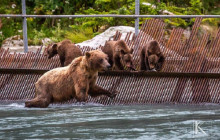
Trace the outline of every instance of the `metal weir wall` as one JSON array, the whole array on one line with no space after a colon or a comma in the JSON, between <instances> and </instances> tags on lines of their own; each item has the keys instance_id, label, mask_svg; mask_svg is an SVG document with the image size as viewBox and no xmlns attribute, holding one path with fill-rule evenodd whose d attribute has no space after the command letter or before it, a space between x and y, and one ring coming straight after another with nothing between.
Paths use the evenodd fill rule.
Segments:
<instances>
[{"instance_id":1,"label":"metal weir wall","mask_svg":"<svg viewBox=\"0 0 220 140\"><path fill-rule=\"evenodd\" d=\"M138 35L136 37L134 34L128 33L125 40L130 47L134 48L134 63L137 69L139 69L139 55L141 47L147 42L153 39L159 40L160 46L166 57L165 65L162 72L124 72L116 71L101 73L98 79L97 84L111 91L117 90L118 94L115 99L110 99L106 97L89 98L89 102L101 103L106 105L129 104L165 103L202 103L206 102L213 103L220 103L220 28L215 37L210 40L209 35L205 33L203 34L198 32L202 18L196 18L190 37L184 41L183 36L183 29L179 28L173 29L169 39L164 41L165 23L159 19L151 19L146 21L142 26ZM29 52L24 54L10 54L8 50L1 49L0 52L0 100L26 100L34 98L34 84L43 73L53 68L60 66L59 60L57 56L49 60L39 51L36 53ZM80 47L84 53L93 49L85 45L85 47ZM117 32L114 37L114 40L119 40L121 37L121 33ZM70 103L76 102L75 99L67 102ZM98 49L102 49L101 45Z\"/></svg>"}]
</instances>

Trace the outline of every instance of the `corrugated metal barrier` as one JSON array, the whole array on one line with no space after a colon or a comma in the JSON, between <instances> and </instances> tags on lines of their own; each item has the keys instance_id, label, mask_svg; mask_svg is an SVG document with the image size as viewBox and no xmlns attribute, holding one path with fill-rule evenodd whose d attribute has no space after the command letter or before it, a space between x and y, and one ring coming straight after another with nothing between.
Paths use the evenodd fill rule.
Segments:
<instances>
[{"instance_id":1,"label":"corrugated metal barrier","mask_svg":"<svg viewBox=\"0 0 220 140\"><path fill-rule=\"evenodd\" d=\"M95 98L89 98L88 102L100 103L106 105L126 105L137 104L160 103L181 103L194 104L207 102L220 104L220 27L216 35L216 36L210 39L210 35L206 33L200 33L199 30L202 18L196 18L190 37L187 39L183 39L183 29L179 28L173 29L168 40L164 40L165 24L161 19L152 19L148 20L143 24L139 33L136 37L133 33L127 33L125 40L128 45L134 49L134 64L137 70L139 70L139 54L142 46L147 42L153 39L159 40L160 46L166 57L165 67L164 65L162 72L113 71L99 73L97 84L111 91L118 90L118 95L113 100L103 96ZM53 68L61 66L58 57L58 56L48 60L39 50L36 53L30 52L23 54L12 54L7 50L0 49L0 100L28 100L34 98L34 84L43 73ZM80 47L84 53L93 49L88 46ZM119 40L122 34L120 32L116 32L113 40ZM76 102L76 100L71 100L64 103L71 103ZM101 45L98 49L102 49Z\"/></svg>"}]
</instances>

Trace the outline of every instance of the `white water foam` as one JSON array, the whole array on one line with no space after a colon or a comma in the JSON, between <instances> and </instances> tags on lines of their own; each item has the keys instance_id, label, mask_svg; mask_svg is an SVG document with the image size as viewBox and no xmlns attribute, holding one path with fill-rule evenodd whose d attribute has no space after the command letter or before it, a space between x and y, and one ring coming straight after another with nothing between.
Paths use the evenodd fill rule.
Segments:
<instances>
[{"instance_id":1,"label":"white water foam","mask_svg":"<svg viewBox=\"0 0 220 140\"><path fill-rule=\"evenodd\" d=\"M22 103L10 103L12 104L8 104L4 105L6 104L0 105L0 106L7 107L11 107L20 108L24 108L24 103L20 104Z\"/></svg>"},{"instance_id":2,"label":"white water foam","mask_svg":"<svg viewBox=\"0 0 220 140\"><path fill-rule=\"evenodd\" d=\"M105 106L103 104L88 102L89 103L79 102L78 103L68 104L52 104L48 107L54 108L55 107L65 107L78 106Z\"/></svg>"}]
</instances>

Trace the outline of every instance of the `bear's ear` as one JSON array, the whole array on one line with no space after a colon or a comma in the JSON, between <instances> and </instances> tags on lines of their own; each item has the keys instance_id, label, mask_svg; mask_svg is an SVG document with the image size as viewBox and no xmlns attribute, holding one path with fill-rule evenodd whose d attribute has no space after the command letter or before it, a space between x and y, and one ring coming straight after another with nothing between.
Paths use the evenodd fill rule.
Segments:
<instances>
[{"instance_id":1,"label":"bear's ear","mask_svg":"<svg viewBox=\"0 0 220 140\"><path fill-rule=\"evenodd\" d=\"M124 50L122 50L120 51L122 55L126 55L125 54Z\"/></svg>"},{"instance_id":2,"label":"bear's ear","mask_svg":"<svg viewBox=\"0 0 220 140\"><path fill-rule=\"evenodd\" d=\"M57 50L57 44L56 43L52 45L52 49Z\"/></svg>"},{"instance_id":3,"label":"bear's ear","mask_svg":"<svg viewBox=\"0 0 220 140\"><path fill-rule=\"evenodd\" d=\"M85 54L87 58L88 58L92 55L88 52L85 53L87 54Z\"/></svg>"},{"instance_id":4,"label":"bear's ear","mask_svg":"<svg viewBox=\"0 0 220 140\"><path fill-rule=\"evenodd\" d=\"M130 51L131 55L133 52L133 48L131 48Z\"/></svg>"}]
</instances>

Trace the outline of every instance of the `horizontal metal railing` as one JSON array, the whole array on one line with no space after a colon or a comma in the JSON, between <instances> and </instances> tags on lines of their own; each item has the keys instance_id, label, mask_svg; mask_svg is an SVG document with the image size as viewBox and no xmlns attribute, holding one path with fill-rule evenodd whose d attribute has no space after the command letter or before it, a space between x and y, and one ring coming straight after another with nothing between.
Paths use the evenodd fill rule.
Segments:
<instances>
[{"instance_id":1,"label":"horizontal metal railing","mask_svg":"<svg viewBox=\"0 0 220 140\"><path fill-rule=\"evenodd\" d=\"M174 28L168 41L164 40L165 23L160 19L151 19L144 22L138 35L136 35L128 32L124 40L130 47L134 49L133 55L134 65L137 70L140 70L139 63L140 58L139 55L140 51L147 42L153 39L158 40L162 51L166 57L165 64L161 72L123 71L114 71L100 72L97 82L98 85L110 91L118 91L116 98L112 100L106 97L89 98L89 102L101 103L106 105L129 104L163 103L202 103L206 102L213 103L220 103L220 90L219 86L220 76L220 62L219 55L220 28L214 37L209 41L209 35L206 33L198 34L202 18L196 18L195 22L192 28L192 32L188 40L182 40L183 29L179 28ZM26 100L34 98L34 84L42 74L49 70L60 66L59 57L56 56L49 60L39 49L36 53L31 52L20 54L16 53L12 54L7 50L0 49L0 100ZM85 52L95 49L87 46L80 47L84 55ZM112 40L120 40L122 34L117 31ZM77 100L72 100L67 103L73 103ZM104 48L101 45L99 49Z\"/></svg>"},{"instance_id":2,"label":"horizontal metal railing","mask_svg":"<svg viewBox=\"0 0 220 140\"><path fill-rule=\"evenodd\" d=\"M104 72L99 72L99 75L113 75L111 76L117 75L132 76L136 76L153 77L177 77L194 78L211 78L209 79L216 78L220 78L220 73L197 73L193 72L189 73L171 72L158 72L136 71L102 71ZM17 69L1 68L0 70L0 74L43 74L50 70L51 69L45 70L47 69L21 69L23 68Z\"/></svg>"},{"instance_id":3,"label":"horizontal metal railing","mask_svg":"<svg viewBox=\"0 0 220 140\"><path fill-rule=\"evenodd\" d=\"M117 15L113 14L97 15L30 15L26 14L26 0L21 0L22 2L22 14L0 14L0 17L15 18L23 18L23 34L24 48L24 52L27 53L28 51L28 44L27 27L27 23L26 18L30 17L37 18L76 18L97 17L108 17L125 18L134 18L135 20L135 35L138 35L139 31L139 18L220 18L220 15L139 15L140 9L140 2L139 0L135 0L135 15Z\"/></svg>"},{"instance_id":4,"label":"horizontal metal railing","mask_svg":"<svg viewBox=\"0 0 220 140\"><path fill-rule=\"evenodd\" d=\"M125 18L195 18L199 17L204 18L220 18L220 15L119 15L111 14L99 15L101 14L97 15L30 15L14 14L0 14L0 17L7 17L18 18L22 18L26 17L26 18L30 17L41 18L77 18L94 17L108 17Z\"/></svg>"}]
</instances>

